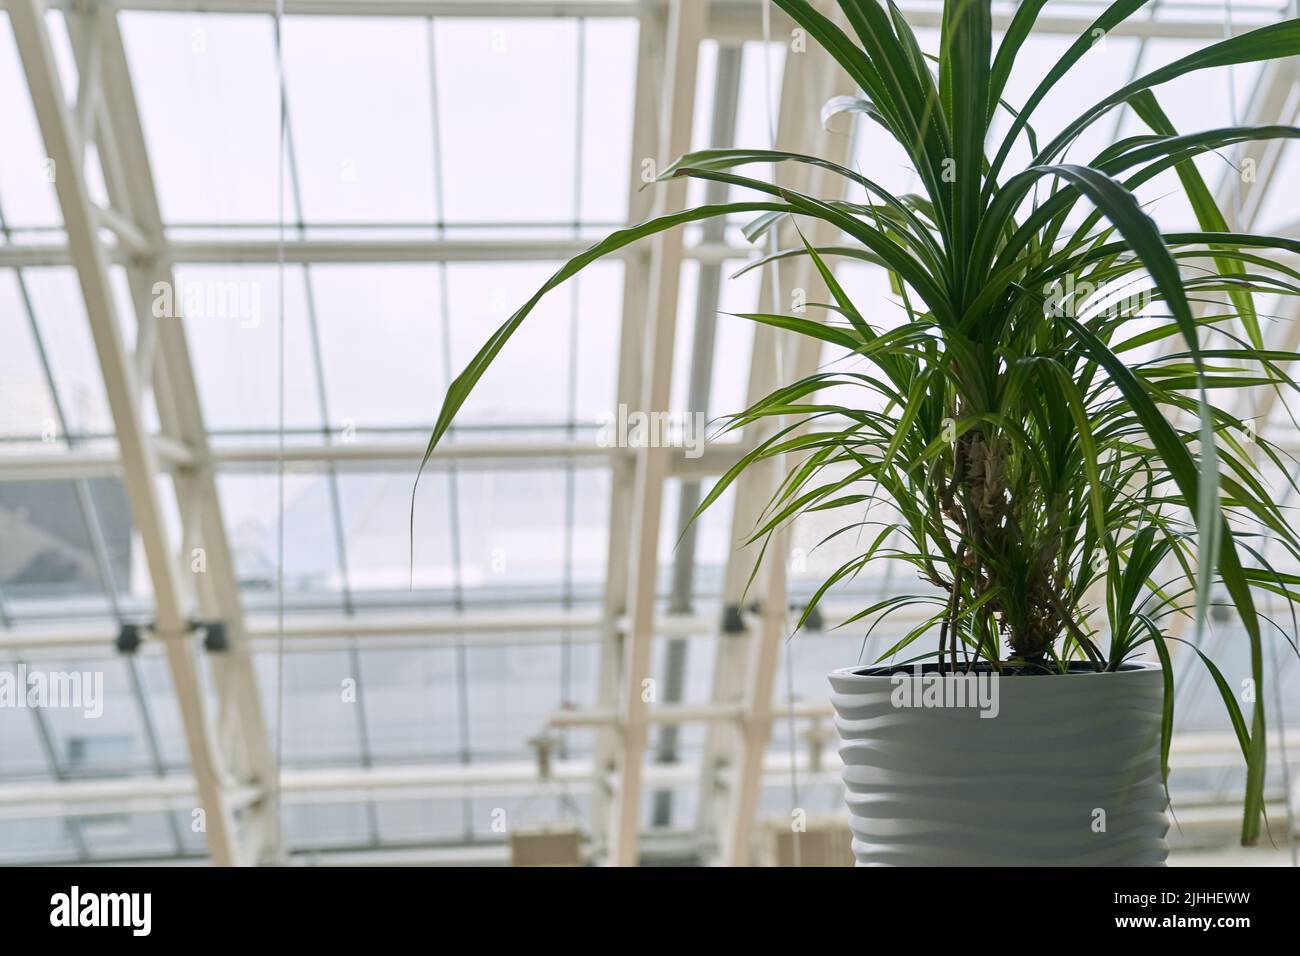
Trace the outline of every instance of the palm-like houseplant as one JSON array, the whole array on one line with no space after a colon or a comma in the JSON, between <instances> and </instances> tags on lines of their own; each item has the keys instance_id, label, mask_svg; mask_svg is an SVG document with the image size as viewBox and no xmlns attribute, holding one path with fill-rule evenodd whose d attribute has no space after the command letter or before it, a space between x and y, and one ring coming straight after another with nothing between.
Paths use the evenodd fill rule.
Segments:
<instances>
[{"instance_id":1,"label":"palm-like houseplant","mask_svg":"<svg viewBox=\"0 0 1300 956\"><path fill-rule=\"evenodd\" d=\"M813 157L769 150L715 149L685 155L661 174L721 182L748 196L673 214L616 232L564 266L496 332L450 388L428 445L431 452L482 374L541 297L589 264L650 234L715 217L750 214L753 241L782 229L796 240L757 261L809 256L830 295L818 314L751 314L747 318L832 344L858 360L859 368L830 367L780 388L730 420L731 428L775 418L770 433L713 487L701 510L758 461L781 457L788 471L754 534L763 539L807 512L841 512L847 529L871 527L856 552L818 588L805 617L828 590L878 559L910 564L929 589L875 603L850 620L876 623L902 607L929 604L932 612L889 651L893 659L922 634L939 635L925 667L940 674L996 673L1028 695L1002 736L980 722L915 725L888 713L884 671L852 669L833 675L859 861L1162 862L1164 855L1164 791L1173 702L1170 650L1179 616L1200 626L1218 594L1234 604L1250 646L1255 697L1246 713L1220 670L1198 649L1224 700L1248 767L1242 839L1259 837L1265 772L1263 619L1255 603L1261 592L1296 600L1298 578L1275 572L1264 558L1265 541L1300 556L1300 543L1260 467L1290 474L1283 452L1211 396L1293 387L1284 367L1297 356L1268 348L1253 293L1300 293L1300 274L1284 263L1300 242L1231 232L1194 162L1198 156L1251 140L1300 137L1288 126L1175 131L1152 90L1191 71L1300 55L1300 21L1287 21L1223 40L1140 77L1094 104L1045 144L1033 132L1034 109L1098 39L1148 4L1125 0L1110 5L1020 105L1003 101L1004 88L1045 0L1022 1L995 50L990 0L947 1L937 56L927 56L894 3L842 0L838 23L804 0L775 0L841 66L862 94L842 104L884 127L908 154L924 194L895 196L867 176ZM1120 802L1113 853L1051 831L1079 824L1035 818L1035 802L1057 805L1061 787L1082 787L1084 802ZM866 190L865 204L805 195L746 175L746 166L813 163ZM908 321L886 330L877 319L881 303L852 300L830 268L847 257L885 269ZM1163 234L1133 192L1165 170L1174 170L1201 226L1197 231ZM1122 139L1083 161L1066 155L1089 124L1127 104L1149 131ZM1037 786L1024 776L1063 749L1081 755L1082 771ZM813 247L796 228L818 219L840 235L834 245ZM861 403L830 404L817 398L832 384L857 388ZM1017 839L997 829L1047 829L1006 855L997 849ZM1006 166L1016 144L1027 145L1032 160L1014 172ZM1099 794L1086 783L1120 764L1123 771ZM1141 683L1105 685L1094 676L1130 673ZM990 802L1010 807L1010 817L987 823ZM990 134L999 109L1010 125L996 143ZM1042 736L1038 727L1056 722L1074 736ZM899 748L933 753L913 767ZM977 815L943 828L969 804ZM1161 666L1129 663L1147 651ZM916 849L938 839L938 857ZM983 843L967 831L994 830Z\"/></svg>"}]
</instances>

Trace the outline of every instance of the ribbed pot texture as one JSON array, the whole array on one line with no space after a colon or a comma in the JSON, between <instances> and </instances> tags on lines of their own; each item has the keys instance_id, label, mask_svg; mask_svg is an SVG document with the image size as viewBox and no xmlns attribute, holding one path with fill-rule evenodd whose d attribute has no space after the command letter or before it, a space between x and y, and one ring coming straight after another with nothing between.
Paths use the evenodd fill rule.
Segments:
<instances>
[{"instance_id":1,"label":"ribbed pot texture","mask_svg":"<svg viewBox=\"0 0 1300 956\"><path fill-rule=\"evenodd\" d=\"M961 677L907 674L892 677L885 668L846 668L830 674L857 865L1022 866L1161 866L1167 858L1165 794L1160 775L1159 751L1163 682L1158 664L1136 663L1111 673L1076 672L1053 676Z\"/></svg>"}]
</instances>

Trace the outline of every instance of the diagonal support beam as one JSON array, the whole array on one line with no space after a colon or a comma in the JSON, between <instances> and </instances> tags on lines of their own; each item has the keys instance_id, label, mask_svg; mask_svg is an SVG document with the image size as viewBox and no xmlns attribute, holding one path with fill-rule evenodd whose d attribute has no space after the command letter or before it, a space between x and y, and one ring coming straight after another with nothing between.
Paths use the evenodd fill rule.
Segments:
<instances>
[{"instance_id":1,"label":"diagonal support beam","mask_svg":"<svg viewBox=\"0 0 1300 956\"><path fill-rule=\"evenodd\" d=\"M7 0L9 16L48 156L54 162L56 191L65 225L72 263L76 268L118 440L125 485L153 584L156 612L156 632L163 642L205 821L206 833L213 862L221 866L241 862L234 815L224 785L216 742L208 722L188 625L187 603L167 534L157 461L143 421L134 370L120 333L105 251L99 237L96 210L90 198L82 155L83 147L61 83L46 22L44 4L38 0Z\"/></svg>"},{"instance_id":2,"label":"diagonal support beam","mask_svg":"<svg viewBox=\"0 0 1300 956\"><path fill-rule=\"evenodd\" d=\"M627 608L632 499L635 481L634 458L618 455L611 463L610 515L597 695L597 706L613 711L619 702L623 634L621 624ZM658 82L663 70L663 53L666 40L666 18L647 12L640 19L634 99L634 118L629 185L628 221L643 222L653 212L654 191L642 188L641 162L659 150L657 122L662 94ZM631 407L637 402L641 386L641 348L645 326L649 277L649 250L643 246L632 246L625 264L616 403ZM607 789L608 771L613 769L618 742L616 728L612 726L599 729L594 744L591 828L598 857L606 856L611 796Z\"/></svg>"},{"instance_id":3,"label":"diagonal support beam","mask_svg":"<svg viewBox=\"0 0 1300 956\"><path fill-rule=\"evenodd\" d=\"M659 536L665 478L669 472L671 448L642 448L637 451L634 479L628 591L628 628L624 641L621 678L622 755L610 822L609 859L614 865L631 866L637 864L644 755L648 736L646 681L651 678ZM649 413L669 409L683 243L680 229L656 235L651 244L647 311L641 378L641 409ZM660 107L662 123L659 163L666 163L690 149L699 45L704 36L707 4L695 0L673 0L669 8L663 94ZM656 214L681 209L685 206L687 181L680 177L658 187Z\"/></svg>"},{"instance_id":4,"label":"diagonal support beam","mask_svg":"<svg viewBox=\"0 0 1300 956\"><path fill-rule=\"evenodd\" d=\"M706 737L701 783L700 828L718 833L723 864L742 865L748 860L749 837L761 788L761 769L772 727L774 690L782 641L788 636L786 569L788 534L784 531L773 537L758 576L757 594L760 612L743 633L720 635L714 671L713 702L742 703L744 716L738 725L711 724ZM778 146L845 164L852 138L820 128L820 106L839 91L840 76L833 60L817 47L801 53L787 52L777 131ZM782 477L779 462L771 461L750 470L737 481L731 540L733 548L724 580L724 605L738 606L760 546L739 547L755 527L761 512ZM813 373L820 359L819 342L762 326L756 332L747 401L753 403L777 387ZM794 289L802 289L807 302L825 302L828 294L809 259L800 257L779 262L777 289L764 281L759 311L785 311L789 303L773 301L774 292L788 299ZM827 171L792 166L778 171L788 186L826 198L842 196L843 180ZM815 246L833 240L835 234L823 222L803 223L805 235ZM766 420L761 431L745 440L761 441L780 425ZM792 228L785 229L783 249L799 242Z\"/></svg>"},{"instance_id":5,"label":"diagonal support beam","mask_svg":"<svg viewBox=\"0 0 1300 956\"><path fill-rule=\"evenodd\" d=\"M1219 188L1217 199L1228 218L1229 224L1244 232L1258 220L1265 201L1271 193L1276 200L1275 184L1283 152L1291 141L1275 139L1252 141L1241 144L1234 151L1231 159L1239 172L1228 170ZM1300 113L1300 66L1294 58L1265 61L1256 83L1243 125L1250 126L1292 123Z\"/></svg>"},{"instance_id":6,"label":"diagonal support beam","mask_svg":"<svg viewBox=\"0 0 1300 956\"><path fill-rule=\"evenodd\" d=\"M102 88L111 149L100 150L109 183L121 183L121 196L110 195L114 202L130 209L153 254L134 258L126 272L142 333L152 329L153 341L141 357L146 363L152 358L154 393L164 434L184 449L195 466L177 468L175 485L187 540L203 548L206 569L197 576L197 598L206 618L223 621L227 632L228 649L210 657L218 694L220 739L226 759L241 781L270 789L276 773L248 642L237 578L215 481L214 469L184 325L182 319L155 320L152 309L154 291L160 281L175 291L178 287L165 239L162 218L123 41L116 15L103 14L99 34L103 69ZM278 828L269 807L262 801L250 807L247 860L251 863L264 843L267 859L277 855Z\"/></svg>"},{"instance_id":7,"label":"diagonal support beam","mask_svg":"<svg viewBox=\"0 0 1300 956\"><path fill-rule=\"evenodd\" d=\"M1276 194L1274 186L1283 151L1290 141L1279 139L1250 141L1239 145L1232 151L1231 162L1215 190L1215 200L1227 220L1230 230L1250 233L1258 220L1266 198ZM1255 85L1242 126L1257 126L1292 123L1300 113L1300 66L1292 59L1265 61ZM1180 348L1180 339L1172 337L1163 346L1167 352ZM1205 312L1205 304L1197 303L1197 315Z\"/></svg>"},{"instance_id":8,"label":"diagonal support beam","mask_svg":"<svg viewBox=\"0 0 1300 956\"><path fill-rule=\"evenodd\" d=\"M1239 232L1253 232L1264 210L1264 203L1270 197L1277 201L1280 169L1289 140L1260 140L1240 144L1231 155L1234 168L1227 169L1216 193L1216 200L1227 218L1229 227ZM1243 125L1254 126L1293 123L1300 115L1300 66L1294 58L1266 61L1255 85ZM1262 317L1264 338L1273 340L1271 347L1291 352L1300 342L1294 300L1288 296L1283 298L1284 315L1272 322ZM1267 390L1257 395L1250 389L1240 394L1232 409L1240 415L1253 420L1257 431L1263 432L1278 396L1277 390Z\"/></svg>"},{"instance_id":9,"label":"diagonal support beam","mask_svg":"<svg viewBox=\"0 0 1300 956\"><path fill-rule=\"evenodd\" d=\"M701 264L697 276L686 407L694 414L708 417L715 358L717 315L724 263ZM678 489L674 531L678 541L673 555L668 611L670 615L690 615L694 600L698 526L690 520L702 500L702 480L682 480ZM734 146L739 100L743 46L719 46L716 61L709 146L719 148ZM666 641L662 704L679 704L684 693L691 645L687 639L676 636ZM670 725L659 728L655 749L655 763L674 763L678 758L679 727ZM655 827L670 826L672 819L673 791L655 791L651 825ZM707 204L726 202L730 188L724 183L705 182L703 200ZM716 219L702 225L705 241L719 241L725 236L725 221Z\"/></svg>"}]
</instances>

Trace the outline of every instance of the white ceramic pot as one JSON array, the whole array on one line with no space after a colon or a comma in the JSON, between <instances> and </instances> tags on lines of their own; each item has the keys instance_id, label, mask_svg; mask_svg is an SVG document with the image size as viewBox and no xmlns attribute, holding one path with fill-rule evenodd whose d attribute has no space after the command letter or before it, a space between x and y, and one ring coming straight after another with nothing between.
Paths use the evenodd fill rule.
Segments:
<instances>
[{"instance_id":1,"label":"white ceramic pot","mask_svg":"<svg viewBox=\"0 0 1300 956\"><path fill-rule=\"evenodd\" d=\"M1158 664L1137 663L1107 674L1081 670L1066 675L941 677L912 670L892 676L887 668L846 668L830 673L857 865L1026 866L1163 866L1168 854L1166 804L1159 763L1163 683Z\"/></svg>"}]
</instances>

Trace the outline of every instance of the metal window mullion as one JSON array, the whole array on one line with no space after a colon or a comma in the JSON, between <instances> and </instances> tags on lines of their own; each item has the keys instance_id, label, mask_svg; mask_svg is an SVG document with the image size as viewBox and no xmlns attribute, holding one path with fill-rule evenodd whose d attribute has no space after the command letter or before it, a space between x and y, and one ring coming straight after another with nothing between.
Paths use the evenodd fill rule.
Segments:
<instances>
[{"instance_id":1,"label":"metal window mullion","mask_svg":"<svg viewBox=\"0 0 1300 956\"><path fill-rule=\"evenodd\" d=\"M332 427L326 388L317 311L310 265L303 264L302 270L308 326L322 438L327 445L332 443ZM354 616L355 606L350 574L337 469L331 462L326 469L326 479L341 586L344 616ZM280 74L281 107L283 111L288 172L297 230L300 239L306 240L305 212L302 199L300 174L287 91L287 69L282 67ZM353 710L358 735L360 763L363 768L370 768L374 763L367 716L360 654L354 637L348 643L349 662L356 683ZM379 829L377 811L373 801L365 800L364 805L371 844L379 843Z\"/></svg>"},{"instance_id":2,"label":"metal window mullion","mask_svg":"<svg viewBox=\"0 0 1300 956\"><path fill-rule=\"evenodd\" d=\"M608 839L610 859L616 866L637 864L644 760L649 728L643 681L649 679L653 657L657 597L658 549L665 481L669 470L670 449L638 448L635 453L627 597L627 625L618 684L622 739L621 758ZM680 233L659 233L650 242L649 293L642 358L646 375L640 383L640 406L646 411L667 408L670 401L683 243ZM664 131L656 149L663 161L689 151L700 43L704 36L707 20L704 5L688 0L672 0L667 11L668 40L661 98ZM674 178L659 189L656 213L684 208L687 198L686 181Z\"/></svg>"},{"instance_id":3,"label":"metal window mullion","mask_svg":"<svg viewBox=\"0 0 1300 956\"><path fill-rule=\"evenodd\" d=\"M1137 37L1137 44L1132 66L1129 72L1127 83L1131 83L1139 77L1141 67L1147 48L1149 38L1145 36ZM1118 142L1126 118L1132 112L1130 107L1126 104L1116 110L1111 129L1112 133L1110 142ZM1147 20L1154 20L1164 0L1154 0L1145 12Z\"/></svg>"},{"instance_id":4,"label":"metal window mullion","mask_svg":"<svg viewBox=\"0 0 1300 956\"><path fill-rule=\"evenodd\" d=\"M440 237L446 234L442 147L439 105L439 88L437 80L436 21L430 16L427 20L430 106L431 149L433 162L433 193L437 233ZM454 463L447 468L446 481L452 575L452 607L457 614L464 610L458 486L459 475ZM455 664L459 757L460 764L467 765L472 762L472 743L469 732L469 695L467 675L467 650L463 642L455 646ZM444 262L437 262L436 273L438 285L444 381L451 382L451 345L448 271ZM473 801L468 795L461 802L463 836L468 842L474 838ZM448 429L447 439L455 441L455 426Z\"/></svg>"},{"instance_id":5,"label":"metal window mullion","mask_svg":"<svg viewBox=\"0 0 1300 956\"><path fill-rule=\"evenodd\" d=\"M53 732L41 707L29 707L38 740L47 762L51 775L58 781L67 781L69 776L58 755ZM89 861L89 852L82 825L80 816L69 815L63 817L64 826L80 862ZM26 664L21 658L15 658L15 665L20 669L26 668Z\"/></svg>"},{"instance_id":6,"label":"metal window mullion","mask_svg":"<svg viewBox=\"0 0 1300 956\"><path fill-rule=\"evenodd\" d=\"M80 29L73 29L72 14L66 14L65 18L74 47L80 78L77 109L87 111L80 115L83 151L94 145L103 176L110 191L110 201L119 208L129 207L127 192L116 165L106 161L98 144L98 139L107 138L110 154L115 154L111 126L99 121L98 114L104 108L99 90L93 92L95 102L83 104L83 99L101 68L102 47L96 14L81 18ZM123 620L115 581L97 508L87 482L78 482L77 492L86 521L96 559L112 611L120 626ZM142 684L138 661L132 653L123 654L132 689L132 694L155 776L165 777L166 770L158 735ZM184 854L184 842L174 813L167 810L164 814L177 857ZM65 435L71 448L72 434L65 428ZM141 344L137 336L137 351Z\"/></svg>"},{"instance_id":7,"label":"metal window mullion","mask_svg":"<svg viewBox=\"0 0 1300 956\"><path fill-rule=\"evenodd\" d=\"M83 479L74 479L73 486L101 586L112 615L120 623L121 617L110 563L105 549L102 528L87 482ZM22 269L14 268L14 276L23 310L31 332L42 374L49 392L55 415L65 444L71 452L76 444L63 404L61 396ZM7 242L11 241L11 231L0 207L0 233Z\"/></svg>"},{"instance_id":8,"label":"metal window mullion","mask_svg":"<svg viewBox=\"0 0 1300 956\"><path fill-rule=\"evenodd\" d=\"M102 588L112 616L119 626L122 622L122 616L101 523L87 480L79 478L72 483ZM15 278L23 305L35 342L42 370L67 447L71 450L75 442L64 413L61 400L22 271L15 268ZM164 773L156 734L140 688L134 659L128 656L126 666L132 678L133 695L142 731L156 774ZM53 743L53 734L40 708L32 708L32 716L52 771L58 780L66 778ZM65 826L82 862L89 859L87 845L79 817L66 817ZM167 814L177 854L182 850L182 843L173 818ZM8 242L10 234L2 209L0 212L0 230ZM7 628L10 624L9 616L0 595L0 617Z\"/></svg>"},{"instance_id":9,"label":"metal window mullion","mask_svg":"<svg viewBox=\"0 0 1300 956\"><path fill-rule=\"evenodd\" d=\"M8 607L8 603L4 593L4 588L0 586L0 628L11 631L14 627L14 622Z\"/></svg>"},{"instance_id":10,"label":"metal window mullion","mask_svg":"<svg viewBox=\"0 0 1300 956\"><path fill-rule=\"evenodd\" d=\"M77 160L78 146L52 46L44 4L38 0L10 0L9 18L47 153L61 171L55 185L69 243L116 430L127 489L152 576L159 629L165 647L199 792L207 811L207 834L215 863L240 862L241 852L232 809L224 788L220 761L207 717L192 648L185 634L186 612L177 570L166 536L165 517L155 480L159 470L134 387L134 370L122 340L108 270L108 256L99 234L84 168ZM100 27L114 33L115 21L109 17Z\"/></svg>"},{"instance_id":11,"label":"metal window mullion","mask_svg":"<svg viewBox=\"0 0 1300 956\"><path fill-rule=\"evenodd\" d=\"M95 504L86 480L79 480L77 484L77 493L91 538L92 548L107 593L112 615L119 627L124 621L117 595L106 544ZM122 653L131 685L137 715L155 775L162 777L166 774L160 744L147 702L142 690L137 660L133 653ZM183 842L173 814L164 813L178 856L184 851Z\"/></svg>"},{"instance_id":12,"label":"metal window mullion","mask_svg":"<svg viewBox=\"0 0 1300 956\"><path fill-rule=\"evenodd\" d=\"M428 67L429 73L431 148L433 163L433 188L434 210L438 239L446 236L446 222L439 88L437 80L436 21L431 17L427 19L428 35ZM452 463L446 470L448 512L452 575L452 606L458 613L464 609L464 598L459 499L459 472ZM436 264L442 346L442 370L446 383L452 381L449 280L446 263L439 260ZM457 428L453 425L448 428L446 436L449 442L455 442Z\"/></svg>"},{"instance_id":13,"label":"metal window mullion","mask_svg":"<svg viewBox=\"0 0 1300 956\"><path fill-rule=\"evenodd\" d=\"M230 645L222 655L210 658L221 710L214 756L211 746L196 745L187 711L194 709L186 699L192 697L190 667L169 649L169 665L185 725L191 760L209 816L218 812L222 830L227 820L219 793L214 804L206 780L212 766L221 772L227 746L234 770L256 784L267 786L275 774L253 662L245 640L242 602L212 467L213 461L183 323L153 323L157 346L148 352L151 369L140 364L146 357L137 352L133 366L145 376L151 376L158 413L164 433L190 450L194 473L173 472L173 484L189 541L197 531L208 554L208 572L196 596L202 611L226 623ZM159 280L176 287L171 249L168 245L125 47L115 14L98 19L101 64L98 139L111 203L117 210L129 210L136 226L149 240L153 253L125 263L136 314L144 326L151 316L152 289ZM243 808L251 852L274 840L266 802ZM253 860L235 840L214 840L211 823L208 828L209 845L217 844L221 851L213 856L237 862ZM155 581L181 581L153 570Z\"/></svg>"},{"instance_id":14,"label":"metal window mullion","mask_svg":"<svg viewBox=\"0 0 1300 956\"><path fill-rule=\"evenodd\" d=\"M166 777L166 767L162 757L161 747L144 692L137 657L129 653L124 655L125 663L138 713L143 730L155 776ZM163 812L177 856L182 856L185 850L183 837L175 815L170 809Z\"/></svg>"},{"instance_id":15,"label":"metal window mullion","mask_svg":"<svg viewBox=\"0 0 1300 956\"><path fill-rule=\"evenodd\" d=\"M332 444L332 428L326 389L318 319L309 265L304 265L302 269L306 310L318 409L321 421L320 433L325 444ZM305 213L302 199L300 174L287 91L287 69L282 68L280 75L280 93L285 132L286 161L296 228L300 241L306 239ZM354 610L344 535L342 529L342 516L336 469L331 465L326 472L336 550L342 587L342 598L345 614L351 615Z\"/></svg>"},{"instance_id":16,"label":"metal window mullion","mask_svg":"<svg viewBox=\"0 0 1300 956\"><path fill-rule=\"evenodd\" d=\"M761 793L763 760L771 734L775 681L783 638L787 633L787 598L785 567L788 532L780 532L766 549L759 612L749 635L720 635L715 659L713 703L741 703L746 714L738 729L710 725L702 763L701 822L716 828L725 865L740 865L746 862L750 831ZM848 137L834 137L806 119L837 90L841 78L828 54L812 49L798 56L786 58L776 136L781 147L843 163L851 141ZM756 401L773 388L812 373L817 365L820 351L813 339L792 341L781 332L759 328L756 333L748 400ZM731 540L746 538L752 518L781 478L779 462L749 472L738 482ZM778 291L804 287L813 302L820 283L808 260L785 260L775 265L780 281L762 283L760 311L783 308L774 298ZM812 194L839 195L844 183L838 177L805 169L787 171L795 186ZM752 549L740 548L731 553L724 583L724 601L736 602L747 576L745 565L753 556ZM834 239L824 223L812 223L809 242L815 247ZM789 342L791 355L782 373L777 360L782 342ZM719 780L721 767L729 768L729 781ZM726 813L714 806L721 801Z\"/></svg>"},{"instance_id":17,"label":"metal window mullion","mask_svg":"<svg viewBox=\"0 0 1300 956\"><path fill-rule=\"evenodd\" d=\"M581 221L585 139L586 43L586 20L581 18L577 22L576 53L573 206L573 234L578 239ZM576 515L576 470L571 458L564 468L565 490L563 549L563 569L561 606L566 610L572 607L574 600L574 546ZM581 305L581 276L576 276L570 292L567 415L567 435L572 440L576 438L578 362L579 358L578 335ZM561 706L571 705L572 665L572 634L566 631L561 634L559 692ZM569 733L561 732L559 754L561 758L567 757Z\"/></svg>"},{"instance_id":18,"label":"metal window mullion","mask_svg":"<svg viewBox=\"0 0 1300 956\"><path fill-rule=\"evenodd\" d=\"M456 645L455 649L458 725L458 733L460 748L460 764L467 765L472 763L472 741L470 735L470 713L469 684L467 676L467 649L463 642ZM465 838L470 841L473 837L473 800L467 796L462 801L462 814Z\"/></svg>"},{"instance_id":19,"label":"metal window mullion","mask_svg":"<svg viewBox=\"0 0 1300 956\"><path fill-rule=\"evenodd\" d=\"M611 464L606 568L601 607L602 626L597 675L596 706L611 709L617 706L624 637L621 620L626 607L634 471L629 460L617 458ZM665 53L666 19L662 10L645 11L638 19L637 61L634 95L632 145L628 174L627 222L636 222L650 217L653 196L640 188L641 162L646 156L658 156L661 148L658 116L661 110L661 72ZM625 263L615 405L637 402L641 377L641 350L647 305L649 278L649 255L640 249ZM597 728L592 758L591 827L598 855L607 851L612 798L608 772L615 760L618 737L616 727Z\"/></svg>"},{"instance_id":20,"label":"metal window mullion","mask_svg":"<svg viewBox=\"0 0 1300 956\"><path fill-rule=\"evenodd\" d=\"M83 479L77 479L72 483L102 589L112 615L120 625L122 617L101 524L87 481ZM15 267L14 275L23 307L33 338L42 372L66 446L71 451L76 443L65 412L57 383L22 270ZM0 232L7 242L11 242L11 233L2 209L0 207Z\"/></svg>"},{"instance_id":21,"label":"metal window mullion","mask_svg":"<svg viewBox=\"0 0 1300 956\"><path fill-rule=\"evenodd\" d=\"M436 234L444 237L446 230L438 86L437 80L436 23L431 16L427 21L427 60L429 75L431 148L433 163L433 191ZM452 578L452 606L455 614L464 610L457 469L452 463L446 471L446 498ZM469 704L466 674L466 647L459 642L454 649L459 763L466 765L471 762L471 742L469 734ZM450 354L451 350L448 279L446 264L440 261L436 265L442 346L442 370L445 382L451 380ZM473 839L473 800L466 796L461 803L463 837L468 841ZM455 427L448 430L448 440L455 441Z\"/></svg>"},{"instance_id":22,"label":"metal window mullion","mask_svg":"<svg viewBox=\"0 0 1300 956\"><path fill-rule=\"evenodd\" d=\"M715 343L722 272L721 263L702 263L698 266L694 330L686 407L687 413L707 416L713 379ZM701 500L701 481L683 479L678 488L677 527L679 542L674 554L668 614L688 614L692 612L697 551L697 525L690 520ZM734 145L739 101L742 51L737 45L719 46L715 70L714 96L709 145L715 149ZM664 704L682 702L690 645L686 638L671 638L665 647ZM678 761L681 727L671 724L659 727L655 758L661 765ZM652 826L666 827L672 822L673 791L660 789L653 796ZM725 203L729 189L725 183L705 182L704 203L709 204ZM723 240L727 224L721 219L708 219L703 225L703 242Z\"/></svg>"}]
</instances>

